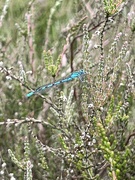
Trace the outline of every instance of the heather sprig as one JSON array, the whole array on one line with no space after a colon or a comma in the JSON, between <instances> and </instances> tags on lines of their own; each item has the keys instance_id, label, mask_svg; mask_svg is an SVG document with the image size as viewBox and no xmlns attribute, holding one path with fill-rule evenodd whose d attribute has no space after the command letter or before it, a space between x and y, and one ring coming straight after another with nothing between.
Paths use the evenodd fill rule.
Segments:
<instances>
[{"instance_id":1,"label":"heather sprig","mask_svg":"<svg viewBox=\"0 0 135 180\"><path fill-rule=\"evenodd\" d=\"M7 11L9 7L10 0L6 0L4 6L2 10L2 14L0 16L0 26L1 28L5 17L7 13Z\"/></svg>"},{"instance_id":2,"label":"heather sprig","mask_svg":"<svg viewBox=\"0 0 135 180\"><path fill-rule=\"evenodd\" d=\"M106 13L110 15L112 15L117 12L120 5L121 5L123 0L106 0L102 1L104 2L104 8Z\"/></svg>"},{"instance_id":3,"label":"heather sprig","mask_svg":"<svg viewBox=\"0 0 135 180\"><path fill-rule=\"evenodd\" d=\"M60 63L61 58L59 57L57 58L55 62L54 61L53 57L50 51L47 51L47 53L44 49L43 54L43 58L45 65L45 66L47 70L51 75L55 77L56 74L58 70Z\"/></svg>"},{"instance_id":4,"label":"heather sprig","mask_svg":"<svg viewBox=\"0 0 135 180\"><path fill-rule=\"evenodd\" d=\"M51 7L50 14L48 20L46 31L45 38L46 40L45 45L45 49L47 48L48 40L49 42L49 37L50 29L52 25L52 20L54 15L57 11L61 5L63 1L64 0L57 0L52 8Z\"/></svg>"}]
</instances>

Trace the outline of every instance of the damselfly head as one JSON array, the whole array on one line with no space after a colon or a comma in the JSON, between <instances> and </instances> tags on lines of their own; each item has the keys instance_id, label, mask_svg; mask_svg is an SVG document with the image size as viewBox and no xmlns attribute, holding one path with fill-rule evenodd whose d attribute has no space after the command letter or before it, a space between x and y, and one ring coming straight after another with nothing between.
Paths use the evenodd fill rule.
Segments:
<instances>
[{"instance_id":1,"label":"damselfly head","mask_svg":"<svg viewBox=\"0 0 135 180\"><path fill-rule=\"evenodd\" d=\"M86 74L86 73L82 68L80 71L80 75Z\"/></svg>"}]
</instances>

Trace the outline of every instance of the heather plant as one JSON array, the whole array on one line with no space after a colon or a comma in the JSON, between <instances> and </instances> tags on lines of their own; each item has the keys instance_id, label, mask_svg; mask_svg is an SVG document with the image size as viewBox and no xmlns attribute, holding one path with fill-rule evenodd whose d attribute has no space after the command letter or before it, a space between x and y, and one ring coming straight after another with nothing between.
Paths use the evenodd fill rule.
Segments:
<instances>
[{"instance_id":1,"label":"heather plant","mask_svg":"<svg viewBox=\"0 0 135 180\"><path fill-rule=\"evenodd\" d=\"M1 93L0 104L0 153L1 169L0 173L1 179L24 179L28 180L37 179L63 180L68 179L85 180L120 180L135 179L135 146L134 133L135 107L135 52L134 48L135 40L135 10L134 5L135 1L110 0L98 1L74 0L70 1L66 0L47 1L43 0L19 0L15 1L7 0L1 0L0 5L0 88ZM32 91L43 85L57 82L59 80L70 77L70 74L81 69L86 73L84 75L72 79L68 83L64 82L43 91L39 91L27 99L27 94Z\"/></svg>"}]
</instances>

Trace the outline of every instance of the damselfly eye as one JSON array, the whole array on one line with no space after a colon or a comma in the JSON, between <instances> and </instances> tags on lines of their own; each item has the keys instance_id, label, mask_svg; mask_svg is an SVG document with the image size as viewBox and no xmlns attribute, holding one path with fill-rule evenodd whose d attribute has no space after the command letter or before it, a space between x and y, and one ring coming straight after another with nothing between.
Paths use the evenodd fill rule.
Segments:
<instances>
[{"instance_id":1,"label":"damselfly eye","mask_svg":"<svg viewBox=\"0 0 135 180\"><path fill-rule=\"evenodd\" d=\"M86 73L83 69L79 71L82 73L80 74L86 74Z\"/></svg>"}]
</instances>

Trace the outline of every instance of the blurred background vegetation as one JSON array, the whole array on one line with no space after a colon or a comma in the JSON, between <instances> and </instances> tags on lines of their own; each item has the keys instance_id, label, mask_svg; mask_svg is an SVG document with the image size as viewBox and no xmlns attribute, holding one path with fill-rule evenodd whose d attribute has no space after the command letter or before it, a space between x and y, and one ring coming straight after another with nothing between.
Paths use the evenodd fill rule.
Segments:
<instances>
[{"instance_id":1,"label":"blurred background vegetation","mask_svg":"<svg viewBox=\"0 0 135 180\"><path fill-rule=\"evenodd\" d=\"M0 179L20 179L49 180L62 179L77 180L85 179L122 180L135 180L135 168L134 164L135 158L135 124L135 51L134 47L135 41L135 9L134 5L135 1L111 0L107 1L93 0L30 0L1 0L0 5L0 108L0 164L1 168L0 175ZM27 93L38 87L58 80L67 76L72 72L80 69L84 69L86 73L82 80L78 79L71 82L62 84L47 91L42 94L35 95L30 98L26 98Z\"/></svg>"}]
</instances>

